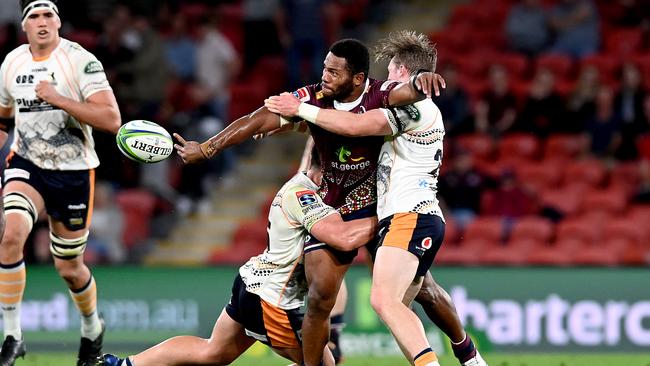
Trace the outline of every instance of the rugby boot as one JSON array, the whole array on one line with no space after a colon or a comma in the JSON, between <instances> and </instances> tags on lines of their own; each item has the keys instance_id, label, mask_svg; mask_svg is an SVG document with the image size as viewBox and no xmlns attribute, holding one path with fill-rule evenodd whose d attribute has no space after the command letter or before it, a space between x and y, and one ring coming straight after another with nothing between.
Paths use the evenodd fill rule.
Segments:
<instances>
[{"instance_id":1,"label":"rugby boot","mask_svg":"<svg viewBox=\"0 0 650 366\"><path fill-rule=\"evenodd\" d=\"M100 363L98 363L98 366L132 366L132 364L128 358L124 359L122 359L114 355L110 354L105 354L100 357Z\"/></svg>"},{"instance_id":2,"label":"rugby boot","mask_svg":"<svg viewBox=\"0 0 650 366\"><path fill-rule=\"evenodd\" d=\"M483 359L478 351L477 351L475 356L463 363L462 362L462 366L488 366L487 362Z\"/></svg>"},{"instance_id":3,"label":"rugby boot","mask_svg":"<svg viewBox=\"0 0 650 366\"><path fill-rule=\"evenodd\" d=\"M5 338L0 351L0 366L14 366L15 361L18 357L22 357L24 359L26 352L26 347L23 339L17 340L12 336L10 335Z\"/></svg>"},{"instance_id":4,"label":"rugby boot","mask_svg":"<svg viewBox=\"0 0 650 366\"><path fill-rule=\"evenodd\" d=\"M81 338L79 351L78 354L77 366L94 366L99 365L102 358L102 354L101 354L103 342L103 338L105 331L105 325L103 319L100 319L102 329L100 334L95 340L91 340L87 338L83 337Z\"/></svg>"}]
</instances>

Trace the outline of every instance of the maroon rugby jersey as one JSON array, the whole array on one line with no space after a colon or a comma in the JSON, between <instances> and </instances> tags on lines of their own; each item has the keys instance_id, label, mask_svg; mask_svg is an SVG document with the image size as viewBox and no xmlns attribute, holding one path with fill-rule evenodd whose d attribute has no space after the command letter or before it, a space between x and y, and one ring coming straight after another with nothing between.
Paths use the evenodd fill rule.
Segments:
<instances>
[{"instance_id":1,"label":"maroon rugby jersey","mask_svg":"<svg viewBox=\"0 0 650 366\"><path fill-rule=\"evenodd\" d=\"M345 214L358 210L372 204L376 203L376 174L380 150L384 140L383 136L359 137L345 137L327 131L309 122L309 127L319 153L323 178L319 192L324 202ZM363 113L368 110L380 108L388 106L388 94L398 83L368 79L362 96L355 102L343 103L353 107L348 111L356 113ZM293 93L302 101L323 108L334 109L334 99L323 96L320 84L313 84L297 90Z\"/></svg>"}]
</instances>

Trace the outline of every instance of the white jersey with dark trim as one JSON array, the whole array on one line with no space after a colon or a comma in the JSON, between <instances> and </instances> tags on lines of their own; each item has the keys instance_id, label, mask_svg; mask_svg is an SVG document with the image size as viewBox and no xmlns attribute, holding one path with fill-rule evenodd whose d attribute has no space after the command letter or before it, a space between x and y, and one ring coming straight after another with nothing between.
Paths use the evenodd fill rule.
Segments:
<instances>
[{"instance_id":1,"label":"white jersey with dark trim","mask_svg":"<svg viewBox=\"0 0 650 366\"><path fill-rule=\"evenodd\" d=\"M439 170L442 163L443 149L443 140L445 132L442 118L439 109L429 98L416 103L401 107L382 109L388 121L392 131L392 136L387 137L380 154L377 178L378 204L378 216L380 220L394 214L410 212L437 215L444 219L436 195Z\"/></svg>"},{"instance_id":2,"label":"white jersey with dark trim","mask_svg":"<svg viewBox=\"0 0 650 366\"><path fill-rule=\"evenodd\" d=\"M240 268L239 272L248 291L256 294L266 301L282 309L294 309L303 305L307 287L302 258L304 242L312 227L320 220L336 212L333 208L325 204L317 193L318 186L314 183L303 173L299 173L286 183L277 194L272 202L269 214L268 236L269 244L266 250L260 255L252 258Z\"/></svg>"},{"instance_id":3,"label":"white jersey with dark trim","mask_svg":"<svg viewBox=\"0 0 650 366\"><path fill-rule=\"evenodd\" d=\"M14 139L11 150L41 168L51 170L85 170L97 167L100 164L94 148L91 126L79 121L65 111L36 97L35 87L42 80L52 83L59 94L76 101L82 102L97 92L111 89L101 64L96 57L76 43L61 38L60 43L46 59L34 59L27 44L20 46L8 54L0 68L0 106L14 109L15 117Z\"/></svg>"}]
</instances>

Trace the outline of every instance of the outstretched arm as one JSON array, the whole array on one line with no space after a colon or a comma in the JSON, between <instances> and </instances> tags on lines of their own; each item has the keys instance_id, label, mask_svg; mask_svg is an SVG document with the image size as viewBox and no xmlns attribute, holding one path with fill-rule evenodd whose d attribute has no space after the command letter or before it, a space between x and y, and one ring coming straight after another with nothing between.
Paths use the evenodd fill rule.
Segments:
<instances>
[{"instance_id":1,"label":"outstretched arm","mask_svg":"<svg viewBox=\"0 0 650 366\"><path fill-rule=\"evenodd\" d=\"M257 134L264 133L274 130L280 127L282 118L263 107L234 121L220 132L203 143L199 143L195 141L186 141L180 135L175 133L174 136L178 142L174 146L184 163L197 163L212 158L228 147L239 144L252 137Z\"/></svg>"},{"instance_id":2,"label":"outstretched arm","mask_svg":"<svg viewBox=\"0 0 650 366\"><path fill-rule=\"evenodd\" d=\"M432 93L439 97L440 93L440 87L445 88L446 86L445 82L441 75L431 72L421 72L413 76L407 82L403 82L390 91L388 99L389 106L401 106L411 104L426 98L431 98Z\"/></svg>"},{"instance_id":3,"label":"outstretched arm","mask_svg":"<svg viewBox=\"0 0 650 366\"><path fill-rule=\"evenodd\" d=\"M344 222L339 214L332 214L317 222L311 229L309 233L321 241L336 249L344 251L349 251L361 247L373 238L377 227L377 216L369 218L359 219Z\"/></svg>"}]
</instances>

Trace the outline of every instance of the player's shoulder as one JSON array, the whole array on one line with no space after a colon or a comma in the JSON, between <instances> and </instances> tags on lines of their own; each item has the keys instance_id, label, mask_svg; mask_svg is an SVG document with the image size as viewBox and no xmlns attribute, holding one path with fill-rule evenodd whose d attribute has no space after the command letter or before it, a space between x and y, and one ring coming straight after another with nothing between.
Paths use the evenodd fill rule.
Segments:
<instances>
[{"instance_id":1,"label":"player's shoulder","mask_svg":"<svg viewBox=\"0 0 650 366\"><path fill-rule=\"evenodd\" d=\"M23 44L11 51L7 54L3 61L3 63L9 63L16 59L17 58L29 55L29 47L27 44Z\"/></svg>"},{"instance_id":2,"label":"player's shoulder","mask_svg":"<svg viewBox=\"0 0 650 366\"><path fill-rule=\"evenodd\" d=\"M288 181L285 184L281 189L283 202L296 201L302 204L305 203L313 203L317 200L316 195L317 186L302 172L297 174Z\"/></svg>"},{"instance_id":3,"label":"player's shoulder","mask_svg":"<svg viewBox=\"0 0 650 366\"><path fill-rule=\"evenodd\" d=\"M292 94L303 102L314 102L319 100L323 98L324 96L322 92L320 83L314 84L304 86L294 91Z\"/></svg>"},{"instance_id":4,"label":"player's shoulder","mask_svg":"<svg viewBox=\"0 0 650 366\"><path fill-rule=\"evenodd\" d=\"M62 38L60 48L73 63L77 67L83 68L83 71L88 74L103 71L103 67L94 54L84 48L78 43Z\"/></svg>"}]
</instances>

